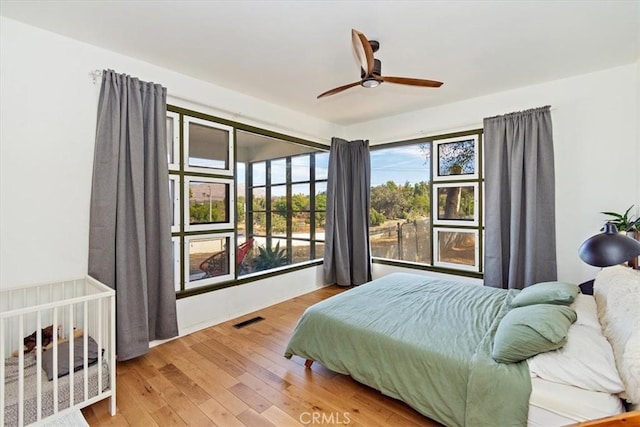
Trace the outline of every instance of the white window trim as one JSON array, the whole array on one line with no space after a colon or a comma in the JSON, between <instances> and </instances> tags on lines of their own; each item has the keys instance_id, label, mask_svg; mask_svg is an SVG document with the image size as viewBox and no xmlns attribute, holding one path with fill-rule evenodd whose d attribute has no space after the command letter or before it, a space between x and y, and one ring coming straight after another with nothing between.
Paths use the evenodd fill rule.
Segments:
<instances>
[{"instance_id":1,"label":"white window trim","mask_svg":"<svg viewBox=\"0 0 640 427\"><path fill-rule=\"evenodd\" d=\"M235 163L234 154L234 132L233 127L206 120L196 118L189 116L184 116L184 171L189 172L233 176ZM193 123L221 130L227 131L229 135L228 147L227 148L229 157L228 162L228 169L223 169L191 166L189 166L189 124Z\"/></svg>"},{"instance_id":2,"label":"white window trim","mask_svg":"<svg viewBox=\"0 0 640 427\"><path fill-rule=\"evenodd\" d=\"M185 264L183 269L183 273L185 286L185 290L188 290L233 280L235 277L236 264L235 266L236 254L236 245L233 232L228 232L226 233L216 233L184 236L184 242ZM191 281L189 278L190 254L189 247L191 240L207 239L208 238L228 238L229 242L227 249L229 252L229 273L227 274L199 280L195 281Z\"/></svg>"},{"instance_id":3,"label":"white window trim","mask_svg":"<svg viewBox=\"0 0 640 427\"><path fill-rule=\"evenodd\" d=\"M455 183L433 183L432 208L433 225L467 226L477 227L479 224L479 191L478 183L455 182ZM448 220L443 219L439 219L439 206L438 189L448 187L473 187L474 191L474 215L473 220L462 220L460 219L456 220L452 219Z\"/></svg>"},{"instance_id":4,"label":"white window trim","mask_svg":"<svg viewBox=\"0 0 640 427\"><path fill-rule=\"evenodd\" d=\"M176 175L169 175L169 181L173 182L174 189L173 200L172 199L173 207L173 221L171 227L171 232L174 233L180 232L180 208L181 204L180 195L180 177Z\"/></svg>"},{"instance_id":5,"label":"white window trim","mask_svg":"<svg viewBox=\"0 0 640 427\"><path fill-rule=\"evenodd\" d=\"M180 236L173 236L172 240L174 259L173 271L174 277L174 288L176 292L181 292L181 272L182 270L180 266Z\"/></svg>"},{"instance_id":6,"label":"white window trim","mask_svg":"<svg viewBox=\"0 0 640 427\"><path fill-rule=\"evenodd\" d=\"M180 131L179 114L172 112L167 112L167 117L172 119L174 123L173 130L172 140L173 162L168 164L169 170L175 171L179 171L180 167L180 146ZM167 137L171 137L168 134Z\"/></svg>"},{"instance_id":7,"label":"white window trim","mask_svg":"<svg viewBox=\"0 0 640 427\"><path fill-rule=\"evenodd\" d=\"M433 266L442 267L466 271L479 272L479 234L478 230L456 228L434 227L433 232L434 251L433 256ZM474 260L474 265L459 264L439 261L439 232L473 233L475 237Z\"/></svg>"},{"instance_id":8,"label":"white window trim","mask_svg":"<svg viewBox=\"0 0 640 427\"><path fill-rule=\"evenodd\" d=\"M206 177L184 176L184 193L186 199L184 205L184 232L231 229L235 227L235 204L234 183L232 179ZM189 186L192 181L201 182L205 182L219 184L224 184L228 186L228 198L227 202L228 208L228 221L223 223L190 224L189 199Z\"/></svg>"},{"instance_id":9,"label":"white window trim","mask_svg":"<svg viewBox=\"0 0 640 427\"><path fill-rule=\"evenodd\" d=\"M433 174L433 181L446 181L467 180L478 179L479 161L478 155L479 157L478 145L479 143L478 134L469 135L458 137L435 140L432 142L433 146L432 164ZM457 142L467 141L468 140L474 140L474 174L450 175L439 175L439 151L438 149L439 145Z\"/></svg>"}]
</instances>

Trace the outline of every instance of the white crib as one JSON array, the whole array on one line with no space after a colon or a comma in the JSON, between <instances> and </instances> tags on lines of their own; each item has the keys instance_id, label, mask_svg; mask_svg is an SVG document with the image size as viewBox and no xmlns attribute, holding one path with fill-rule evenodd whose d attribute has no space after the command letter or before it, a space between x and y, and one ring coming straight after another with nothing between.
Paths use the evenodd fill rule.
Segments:
<instances>
[{"instance_id":1,"label":"white crib","mask_svg":"<svg viewBox=\"0 0 640 427\"><path fill-rule=\"evenodd\" d=\"M90 276L80 279L0 291L0 355L4 362L0 366L1 387L0 406L4 415L0 420L0 426L21 426L53 419L106 398L110 398L110 415L116 414L115 291ZM51 348L43 349L42 334L36 333L36 349L29 354L24 354L24 338L50 325L54 325ZM58 357L58 352L68 352L68 359ZM91 363L89 357L90 347L94 349ZM48 368L52 381L48 379L44 368ZM66 367L68 374L58 378Z\"/></svg>"}]
</instances>

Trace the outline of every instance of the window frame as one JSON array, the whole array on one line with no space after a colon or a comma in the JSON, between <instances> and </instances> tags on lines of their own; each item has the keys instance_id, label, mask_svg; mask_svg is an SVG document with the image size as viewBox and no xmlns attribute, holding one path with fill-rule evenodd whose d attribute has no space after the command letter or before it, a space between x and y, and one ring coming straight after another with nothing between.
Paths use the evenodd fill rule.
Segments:
<instances>
[{"instance_id":1,"label":"window frame","mask_svg":"<svg viewBox=\"0 0 640 427\"><path fill-rule=\"evenodd\" d=\"M484 179L483 142L483 128L477 128L458 132L398 141L370 146L371 151L411 145L429 144L430 166L429 186L431 197L430 217L429 226L431 263L411 261L390 258L372 257L373 263L462 276L476 278L483 278L484 226ZM441 220L437 224L435 220L437 216L436 189L445 186L475 185L474 208L474 221L464 220ZM458 231L476 230L474 263L473 267L462 264L456 264L436 261L439 255L436 251L436 232L440 229ZM436 172L439 165L434 157L438 155L437 146L444 143L469 140L474 139L474 153L475 159L474 174L438 176Z\"/></svg>"},{"instance_id":2,"label":"window frame","mask_svg":"<svg viewBox=\"0 0 640 427\"><path fill-rule=\"evenodd\" d=\"M235 147L234 139L235 133L233 127L210 120L207 120L187 115L183 115L183 119L184 147L183 152L184 156L183 165L185 172L193 173L197 173L209 175L221 175L233 177L235 166L235 155L234 157ZM191 166L189 163L190 136L189 125L192 123L211 128L228 132L229 138L227 144L228 168L212 168L200 166Z\"/></svg>"},{"instance_id":3,"label":"window frame","mask_svg":"<svg viewBox=\"0 0 640 427\"><path fill-rule=\"evenodd\" d=\"M236 252L235 249L235 234L232 232L224 232L222 233L190 234L184 236L184 244L183 242L185 256L184 257L183 273L185 280L184 290L190 290L200 288L228 281L235 278L235 272L236 268L235 261ZM220 275L193 281L189 279L190 273L190 258L189 245L192 240L196 240L211 239L216 239L221 238L228 239L228 248L227 246L229 264L228 264L229 270L227 274ZM191 283L196 283L198 285L191 287L187 285Z\"/></svg>"},{"instance_id":4,"label":"window frame","mask_svg":"<svg viewBox=\"0 0 640 427\"><path fill-rule=\"evenodd\" d=\"M285 266L248 275L238 276L235 256L238 243L237 184L236 157L237 153L236 140L238 131L246 131L327 152L330 146L314 142L218 117L174 105L167 105L167 115L172 116L178 126L174 127L174 133L178 134L177 154L174 158L178 165L169 169L169 179L177 183L175 194L181 204L177 208L178 213L175 217L178 224L172 224L172 236L174 259L174 284L176 291L176 298L179 299L240 285L291 272L321 265L323 261L319 259ZM228 228L212 230L211 228L199 231L185 229L184 222L189 217L181 203L188 205L188 188L185 193L185 182L187 177L196 180L206 177L231 181L229 208L229 214L232 219ZM231 130L230 167L231 173L225 170L210 168L184 167L184 163L188 161L188 147L185 132L185 122L195 121L192 119L203 120L207 126L218 127ZM233 271L233 275L218 276L214 279L203 283L202 280L190 281L188 277L188 246L184 246L190 237L205 236L210 234L223 235L232 235L230 247L234 254L229 259L230 264L229 271ZM249 200L245 197L245 203Z\"/></svg>"},{"instance_id":5,"label":"window frame","mask_svg":"<svg viewBox=\"0 0 640 427\"><path fill-rule=\"evenodd\" d=\"M442 138L436 137L432 142L432 156L433 162L432 169L432 182L447 181L478 180L480 175L479 135L462 135L464 136L448 137ZM472 139L474 142L474 172L470 174L462 174L440 175L440 164L438 156L440 146L453 143L467 141Z\"/></svg>"},{"instance_id":6,"label":"window frame","mask_svg":"<svg viewBox=\"0 0 640 427\"><path fill-rule=\"evenodd\" d=\"M190 224L190 198L186 196L183 204L184 210L184 231L188 232L207 231L226 230L234 228L235 220L235 212L234 205L235 201L234 188L234 181L230 179L207 176L199 176L185 175L183 180L184 194L189 195L190 183L195 181L198 182L227 185L227 221L223 222L218 222L198 224Z\"/></svg>"},{"instance_id":7,"label":"window frame","mask_svg":"<svg viewBox=\"0 0 640 427\"><path fill-rule=\"evenodd\" d=\"M440 205L432 200L432 220L433 225L442 226L459 226L478 227L480 215L479 212L479 183L477 182L457 181L459 182L438 182L432 184L432 199L433 199L434 194L437 199L439 196L437 190L441 188L462 187L472 187L474 191L474 206L473 219L439 219L439 209Z\"/></svg>"}]
</instances>

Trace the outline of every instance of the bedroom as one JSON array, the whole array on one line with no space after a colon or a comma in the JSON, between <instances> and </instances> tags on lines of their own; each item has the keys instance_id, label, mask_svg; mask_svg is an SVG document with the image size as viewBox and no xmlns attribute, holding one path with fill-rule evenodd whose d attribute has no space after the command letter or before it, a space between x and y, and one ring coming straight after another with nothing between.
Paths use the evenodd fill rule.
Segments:
<instances>
[{"instance_id":1,"label":"bedroom","mask_svg":"<svg viewBox=\"0 0 640 427\"><path fill-rule=\"evenodd\" d=\"M582 263L576 255L578 245L602 226L601 210L622 210L632 204L640 205L640 173L636 166L640 161L640 132L639 128L640 70L637 39L638 15L618 12L623 21L619 27L628 28L630 20L635 23L636 41L604 39L603 51L622 52L621 57L580 72L481 95L385 118L344 125L316 118L143 61L140 57L127 56L16 21L3 11L2 30L2 194L0 283L18 286L79 276L86 272L90 187L95 129L95 115L99 86L92 83L89 73L96 69L110 68L165 85L176 98L189 99L182 106L273 130L327 144L330 137L370 138L373 144L480 127L483 117L544 105L552 105L556 159L557 216L558 277L578 283L592 278L597 270ZM178 300L178 319L181 335L224 321L322 287L320 267L313 267L264 280ZM332 53L341 54L352 64L348 43L351 26L368 31L367 21L350 22L335 38L345 42ZM336 76L332 84L309 88L311 102L320 91L344 83ZM400 269L374 263L374 278ZM344 69L345 82L353 76L355 67ZM437 78L428 66L423 77ZM402 76L404 64L398 63L396 71ZM41 206L51 207L44 218ZM612 32L616 22L602 28ZM444 71L445 85L450 84Z\"/></svg>"}]
</instances>

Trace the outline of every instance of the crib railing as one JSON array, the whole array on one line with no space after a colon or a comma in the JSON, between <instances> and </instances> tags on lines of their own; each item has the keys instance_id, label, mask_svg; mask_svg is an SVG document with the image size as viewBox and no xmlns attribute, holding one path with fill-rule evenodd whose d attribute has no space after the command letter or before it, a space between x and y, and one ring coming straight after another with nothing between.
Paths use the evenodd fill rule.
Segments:
<instances>
[{"instance_id":1,"label":"crib railing","mask_svg":"<svg viewBox=\"0 0 640 427\"><path fill-rule=\"evenodd\" d=\"M48 417L61 416L75 409L84 407L106 398L110 398L110 415L116 414L115 325L115 291L89 276L82 279L4 290L0 291L0 356L4 362L0 366L0 374L2 389L0 393L0 407L4 416L0 418L0 426L7 424L20 426L33 422L38 422ZM25 417L25 361L27 356L24 351L24 338L30 335L35 332L35 419ZM5 420L6 414L7 373L5 369L5 359L16 356L18 365L17 384L17 419ZM59 350L62 340L68 340L68 408L59 408L59 400L67 396L60 396L59 362L65 362L60 359ZM97 391L90 397L89 376L89 336L97 343ZM52 352L52 394L43 395L43 383L49 379L43 377L44 351ZM45 351L42 330L52 324L51 347ZM76 340L81 340L82 356L78 364L75 352ZM76 395L76 375L83 375L81 395ZM108 369L108 387L103 380L106 373L103 369ZM43 409L52 404L53 408L44 413ZM33 390L33 384L29 383L29 390ZM53 399L45 403L43 399Z\"/></svg>"}]
</instances>

